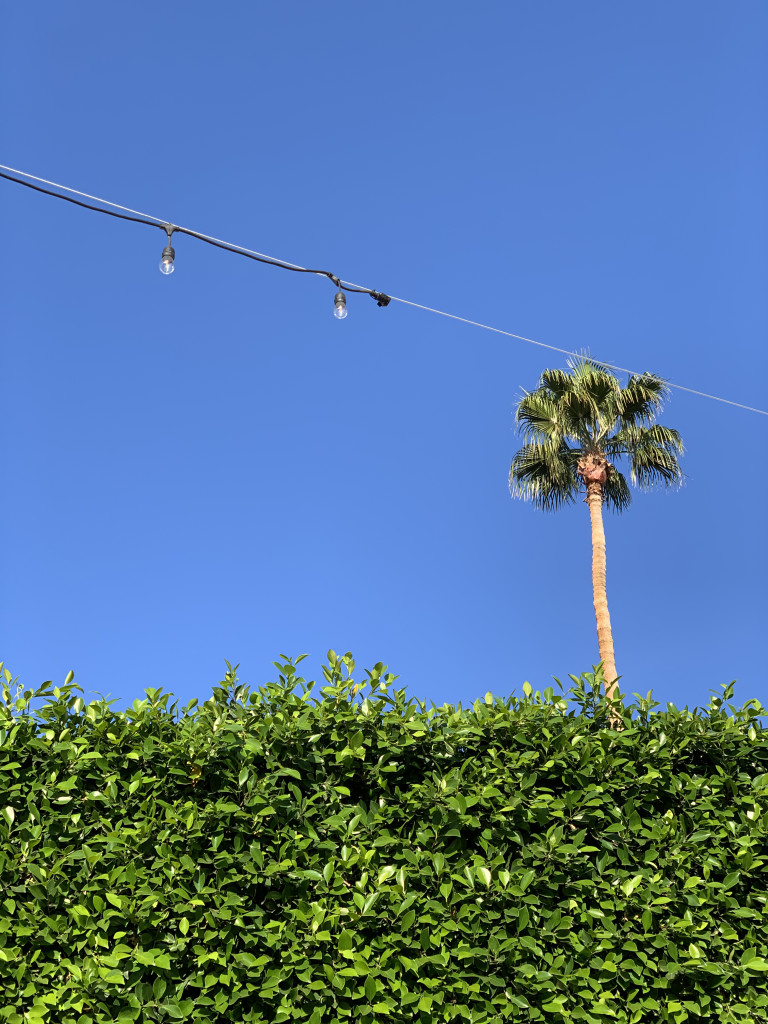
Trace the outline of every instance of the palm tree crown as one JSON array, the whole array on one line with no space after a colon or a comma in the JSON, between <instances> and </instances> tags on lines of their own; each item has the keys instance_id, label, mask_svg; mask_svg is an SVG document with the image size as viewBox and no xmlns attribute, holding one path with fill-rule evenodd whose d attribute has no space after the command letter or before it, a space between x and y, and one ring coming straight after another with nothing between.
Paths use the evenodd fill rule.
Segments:
<instances>
[{"instance_id":1,"label":"palm tree crown","mask_svg":"<svg viewBox=\"0 0 768 1024\"><path fill-rule=\"evenodd\" d=\"M604 505L621 513L631 503L631 493L625 477L610 460L627 458L631 482L645 490L656 484L679 485L683 477L676 456L684 451L679 432L652 422L670 390L664 380L650 373L630 376L625 388L606 367L584 357L569 362L570 371L549 368L542 374L536 391L523 393L515 418L525 443L513 459L509 476L511 493L549 511L574 502L584 486L599 481Z\"/></svg>"}]
</instances>

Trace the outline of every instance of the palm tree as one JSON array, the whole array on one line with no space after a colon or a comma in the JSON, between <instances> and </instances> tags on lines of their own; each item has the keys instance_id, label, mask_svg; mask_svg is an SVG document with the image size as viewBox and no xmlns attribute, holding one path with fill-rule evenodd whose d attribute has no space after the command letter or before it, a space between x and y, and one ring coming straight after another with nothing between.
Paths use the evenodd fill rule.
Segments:
<instances>
[{"instance_id":1,"label":"palm tree","mask_svg":"<svg viewBox=\"0 0 768 1024\"><path fill-rule=\"evenodd\" d=\"M583 491L590 515L592 538L592 583L600 659L602 663L606 698L612 699L617 679L612 633L606 593L606 556L602 504L619 513L628 507L632 497L627 481L611 460L627 458L631 483L645 490L656 484L675 486L681 484L682 476L677 457L684 449L678 432L653 422L670 390L665 381L650 373L630 376L625 388L605 366L581 356L568 362L569 370L547 369L541 376L536 391L524 393L516 411L517 428L526 442L513 458L509 476L511 495L528 500L546 512L574 502Z\"/></svg>"}]
</instances>

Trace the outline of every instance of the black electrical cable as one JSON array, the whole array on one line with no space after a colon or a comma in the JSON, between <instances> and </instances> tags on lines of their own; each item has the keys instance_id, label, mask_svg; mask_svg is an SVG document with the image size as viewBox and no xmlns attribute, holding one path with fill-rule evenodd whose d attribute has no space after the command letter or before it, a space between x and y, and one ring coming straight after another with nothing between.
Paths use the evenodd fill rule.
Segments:
<instances>
[{"instance_id":1,"label":"black electrical cable","mask_svg":"<svg viewBox=\"0 0 768 1024\"><path fill-rule=\"evenodd\" d=\"M303 268L258 256L228 244L217 241L186 228L169 225L173 233L185 234L218 248L244 256L257 262L296 272L312 274L327 277L338 286L338 278L329 272L323 270ZM352 290L364 291L361 289L347 289Z\"/></svg>"},{"instance_id":2,"label":"black electrical cable","mask_svg":"<svg viewBox=\"0 0 768 1024\"><path fill-rule=\"evenodd\" d=\"M258 262L295 272L311 274L328 277L337 287L342 288L340 279L327 270L304 268L259 256L229 244L221 242L186 228L169 225L173 232L185 234L218 248L244 256ZM375 293L369 289L350 287L344 287L345 291L362 293L378 297L380 293Z\"/></svg>"},{"instance_id":3,"label":"black electrical cable","mask_svg":"<svg viewBox=\"0 0 768 1024\"><path fill-rule=\"evenodd\" d=\"M58 198L84 208L88 209L121 219L159 228L165 230L164 226L149 220L118 213L101 208L41 187L11 176L0 171L0 177L17 183L34 190L53 197Z\"/></svg>"},{"instance_id":4,"label":"black electrical cable","mask_svg":"<svg viewBox=\"0 0 768 1024\"><path fill-rule=\"evenodd\" d=\"M184 234L226 251L232 252L260 263L295 272L324 276L331 280L338 288L342 288L340 279L330 272L324 270L303 268L279 261L259 256L232 245L218 241L190 229L177 226L171 223L163 224L145 219L111 211L61 194L30 183L0 171L0 177L39 192L68 202L81 207L127 221L148 225L165 231L170 239L173 233ZM367 289L346 286L345 291L371 295L377 302L379 306L386 306L390 300L387 295Z\"/></svg>"}]
</instances>

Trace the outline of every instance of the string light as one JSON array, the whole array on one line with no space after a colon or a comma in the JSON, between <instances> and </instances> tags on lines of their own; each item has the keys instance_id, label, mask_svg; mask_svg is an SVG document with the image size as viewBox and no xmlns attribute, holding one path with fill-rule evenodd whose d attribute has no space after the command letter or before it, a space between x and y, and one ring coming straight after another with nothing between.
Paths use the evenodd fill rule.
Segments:
<instances>
[{"instance_id":1,"label":"string light","mask_svg":"<svg viewBox=\"0 0 768 1024\"><path fill-rule=\"evenodd\" d=\"M224 250L229 251L264 264L295 272L327 277L341 290L341 281L337 276L326 270L307 268L271 257L184 227L172 224L113 203L15 169L0 165L3 170L22 175L104 205L96 206L42 187L0 171L0 177L42 193L90 210L128 221L162 229L168 236L168 244L163 250L160 267L162 274L171 274L174 268L175 250L170 243L172 233L184 234ZM371 295L380 307L389 305L390 297L371 289L345 284L346 291ZM111 206L125 213L108 210L102 206Z\"/></svg>"},{"instance_id":2,"label":"string light","mask_svg":"<svg viewBox=\"0 0 768 1024\"><path fill-rule=\"evenodd\" d=\"M347 282L324 270L307 268L271 257L184 227L177 226L131 209L1 164L0 177L42 193L109 216L162 229L168 234L168 243L162 253L160 269L166 275L174 271L175 250L171 244L171 237L174 232L184 234L220 248L262 263L290 271L326 277L334 283L338 290L334 299L334 315L341 320L347 315L345 291L371 295L379 307L385 307L394 301L543 348L577 358L584 354L542 342L414 302ZM669 387L768 417L768 411L667 381ZM637 376L639 372L602 360L598 360L610 369ZM61 190L57 193L11 175L18 174ZM61 193L68 192L102 204L95 206ZM111 205L112 210L102 208ZM126 211L119 214L116 210Z\"/></svg>"},{"instance_id":3,"label":"string light","mask_svg":"<svg viewBox=\"0 0 768 1024\"><path fill-rule=\"evenodd\" d=\"M160 271L165 275L169 275L174 272L175 249L171 245L167 245L163 250L159 267Z\"/></svg>"},{"instance_id":4,"label":"string light","mask_svg":"<svg viewBox=\"0 0 768 1024\"><path fill-rule=\"evenodd\" d=\"M166 228L168 239L168 243L163 250L159 267L160 271L165 275L169 275L173 273L174 269L175 251L172 245L172 235L174 230L173 226L169 225Z\"/></svg>"}]
</instances>

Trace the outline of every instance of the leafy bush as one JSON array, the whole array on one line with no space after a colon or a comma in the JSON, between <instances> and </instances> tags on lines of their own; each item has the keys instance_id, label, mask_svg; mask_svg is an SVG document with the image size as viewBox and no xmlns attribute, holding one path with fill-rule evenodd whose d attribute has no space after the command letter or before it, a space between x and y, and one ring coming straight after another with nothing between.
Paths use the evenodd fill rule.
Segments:
<instances>
[{"instance_id":1,"label":"leafy bush","mask_svg":"<svg viewBox=\"0 0 768 1024\"><path fill-rule=\"evenodd\" d=\"M74 1024L97 1022L333 1022L540 1021L554 1022L761 1021L768 1019L768 845L768 743L756 700L733 708L729 687L704 710L661 709L649 697L623 709L624 730L608 729L598 673L575 678L568 703L551 692L477 702L470 708L425 706L394 687L395 679L377 664L360 692L351 675L354 661L331 653L318 699L288 658L278 663L280 679L250 693L230 670L209 701L180 708L157 689L121 713L103 698L86 704L69 676L64 686L13 693L7 671L0 713L0 989L0 1022Z\"/></svg>"}]
</instances>

